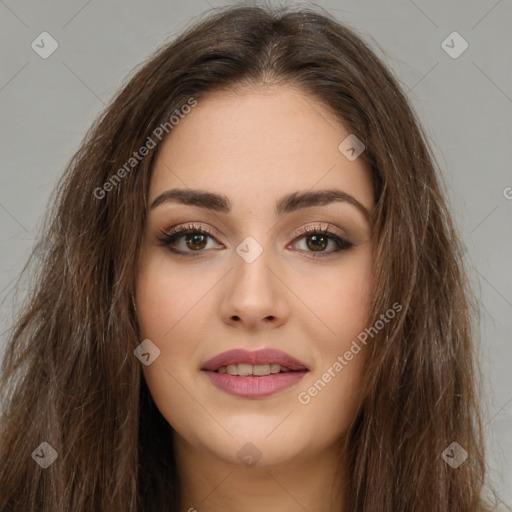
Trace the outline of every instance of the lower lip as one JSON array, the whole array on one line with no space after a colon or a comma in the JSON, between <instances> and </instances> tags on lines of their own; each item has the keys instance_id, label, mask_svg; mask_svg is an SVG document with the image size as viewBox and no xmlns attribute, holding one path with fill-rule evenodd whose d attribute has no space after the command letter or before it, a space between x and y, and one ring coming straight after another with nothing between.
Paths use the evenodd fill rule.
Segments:
<instances>
[{"instance_id":1,"label":"lower lip","mask_svg":"<svg viewBox=\"0 0 512 512\"><path fill-rule=\"evenodd\" d=\"M260 398L272 395L290 387L297 383L308 371L293 371L262 376L237 376L210 371L203 370L206 375L210 378L212 383L218 388L230 394L245 398Z\"/></svg>"}]
</instances>

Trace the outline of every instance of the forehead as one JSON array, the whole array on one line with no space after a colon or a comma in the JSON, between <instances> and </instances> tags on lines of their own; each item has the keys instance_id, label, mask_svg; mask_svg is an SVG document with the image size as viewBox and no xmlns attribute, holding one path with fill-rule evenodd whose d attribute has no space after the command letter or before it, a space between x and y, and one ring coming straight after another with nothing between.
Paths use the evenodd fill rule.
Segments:
<instances>
[{"instance_id":1,"label":"forehead","mask_svg":"<svg viewBox=\"0 0 512 512\"><path fill-rule=\"evenodd\" d=\"M337 187L354 196L370 210L373 205L373 194L369 170L361 158L351 161L337 148L350 133L319 100L290 86L268 86L237 91L214 92L199 100L197 104L172 130L161 144L154 165L150 190L150 201L166 189L177 187L200 188L227 195L234 206L252 200L275 200L288 191L318 189Z\"/></svg>"}]
</instances>

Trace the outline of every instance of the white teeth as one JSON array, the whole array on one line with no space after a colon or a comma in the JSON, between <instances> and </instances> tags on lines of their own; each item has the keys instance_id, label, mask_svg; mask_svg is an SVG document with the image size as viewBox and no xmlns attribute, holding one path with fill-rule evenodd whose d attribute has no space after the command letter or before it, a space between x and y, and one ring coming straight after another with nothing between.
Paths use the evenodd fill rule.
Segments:
<instances>
[{"instance_id":1,"label":"white teeth","mask_svg":"<svg viewBox=\"0 0 512 512\"><path fill-rule=\"evenodd\" d=\"M238 364L238 375L243 376L247 376L251 374L252 374L252 365L246 364Z\"/></svg>"},{"instance_id":2,"label":"white teeth","mask_svg":"<svg viewBox=\"0 0 512 512\"><path fill-rule=\"evenodd\" d=\"M271 373L270 370L270 365L268 364L264 364L262 365L253 365L253 367L252 371L253 375L260 376L268 375Z\"/></svg>"},{"instance_id":3,"label":"white teeth","mask_svg":"<svg viewBox=\"0 0 512 512\"><path fill-rule=\"evenodd\" d=\"M218 368L217 372L219 373L240 376L265 376L282 372L285 373L291 370L278 364L263 364L259 365L241 364L232 364Z\"/></svg>"},{"instance_id":4,"label":"white teeth","mask_svg":"<svg viewBox=\"0 0 512 512\"><path fill-rule=\"evenodd\" d=\"M238 375L238 365L228 365L227 368L227 373L231 375Z\"/></svg>"}]
</instances>

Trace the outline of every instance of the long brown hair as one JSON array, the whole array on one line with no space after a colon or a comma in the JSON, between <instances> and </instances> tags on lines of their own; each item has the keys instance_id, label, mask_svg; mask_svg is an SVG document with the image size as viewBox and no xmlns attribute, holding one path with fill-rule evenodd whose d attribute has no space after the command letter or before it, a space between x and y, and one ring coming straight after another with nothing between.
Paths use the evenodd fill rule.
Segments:
<instances>
[{"instance_id":1,"label":"long brown hair","mask_svg":"<svg viewBox=\"0 0 512 512\"><path fill-rule=\"evenodd\" d=\"M2 408L0 458L0 509L4 511L178 511L179 485L171 440L174 432L153 403L134 352L141 341L133 300L153 160L160 140L138 161L125 164L159 127L192 98L199 102L210 92L250 85L289 84L321 100L347 128L365 144L364 158L372 170L376 207L372 222L375 286L371 325L396 301L403 306L399 316L379 331L378 342L369 343L362 404L347 435L344 453L350 474L348 510L356 512L473 512L490 510L483 497L485 467L478 393L479 374L470 318L473 308L459 245L436 170L437 164L423 132L396 79L358 35L323 11L241 7L223 9L200 20L175 40L158 50L134 75L90 129L58 185L38 249L29 260L38 266L30 294L10 334L1 372ZM455 441L469 454L466 461L454 469L441 454ZM50 454L45 442L57 452L57 459L45 469L36 463L35 451Z\"/></svg>"}]
</instances>

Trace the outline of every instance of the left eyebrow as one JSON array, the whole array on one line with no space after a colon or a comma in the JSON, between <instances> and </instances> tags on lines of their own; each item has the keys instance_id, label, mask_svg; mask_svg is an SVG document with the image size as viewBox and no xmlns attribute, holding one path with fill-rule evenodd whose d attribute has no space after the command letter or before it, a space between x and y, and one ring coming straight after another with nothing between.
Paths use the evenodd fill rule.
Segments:
<instances>
[{"instance_id":1,"label":"left eyebrow","mask_svg":"<svg viewBox=\"0 0 512 512\"><path fill-rule=\"evenodd\" d=\"M316 191L299 191L288 194L278 200L275 207L275 216L282 216L300 209L326 205L336 202L342 202L350 204L358 209L369 220L370 214L367 208L362 205L359 201L349 194L343 191L336 189L325 189ZM231 213L231 204L229 200L226 196L202 190L194 189L172 189L164 192L152 201L149 209L153 209L166 202L177 202L186 205L195 206L222 213Z\"/></svg>"}]
</instances>

